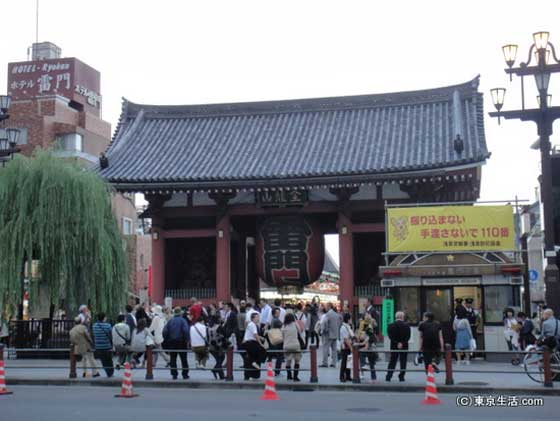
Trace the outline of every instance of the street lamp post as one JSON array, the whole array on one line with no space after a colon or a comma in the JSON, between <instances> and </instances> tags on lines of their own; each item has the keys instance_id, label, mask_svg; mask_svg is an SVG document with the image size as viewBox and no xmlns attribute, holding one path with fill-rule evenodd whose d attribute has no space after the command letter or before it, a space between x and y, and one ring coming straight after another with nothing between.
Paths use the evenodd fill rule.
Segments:
<instances>
[{"instance_id":1,"label":"street lamp post","mask_svg":"<svg viewBox=\"0 0 560 421\"><path fill-rule=\"evenodd\" d=\"M545 231L545 254L546 264L544 277L546 288L546 301L548 306L554 310L555 314L560 314L560 289L559 272L556 260L554 232L552 183L551 168L551 147L550 138L552 134L554 121L560 117L560 107L551 107L551 95L547 94L551 74L560 72L560 61L557 57L553 44L549 42L549 32L537 32L532 35L534 41L529 50L527 61L520 63L519 67L514 67L517 53L518 46L513 44L504 45L502 49L507 66L505 72L510 75L510 81L513 74L521 78L521 84L522 106L520 110L502 111L506 90L502 88L495 88L491 90L492 100L497 111L488 114L493 117L508 119L518 119L524 121L533 121L537 125L541 158L542 175L541 180L541 200L543 204L543 219ZM525 109L524 76L534 76L538 93L538 108Z\"/></svg>"},{"instance_id":2,"label":"street lamp post","mask_svg":"<svg viewBox=\"0 0 560 421\"><path fill-rule=\"evenodd\" d=\"M5 163L5 159L13 157L13 154L20 152L20 148L17 148L17 143L20 131L14 128L8 128L4 129L0 129L0 159L3 167ZM7 120L10 116L8 112L11 102L11 97L8 95L0 95L0 122Z\"/></svg>"}]
</instances>

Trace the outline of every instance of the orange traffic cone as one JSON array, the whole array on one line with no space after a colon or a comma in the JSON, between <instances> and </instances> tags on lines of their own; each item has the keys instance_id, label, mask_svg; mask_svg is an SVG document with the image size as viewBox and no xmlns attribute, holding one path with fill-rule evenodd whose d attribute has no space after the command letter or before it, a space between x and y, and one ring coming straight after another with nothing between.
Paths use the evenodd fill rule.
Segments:
<instances>
[{"instance_id":1,"label":"orange traffic cone","mask_svg":"<svg viewBox=\"0 0 560 421\"><path fill-rule=\"evenodd\" d=\"M441 403L437 395L437 391L435 383L433 366L430 364L428 368L427 380L425 394L425 398L422 402L422 404L427 405L436 405Z\"/></svg>"},{"instance_id":2,"label":"orange traffic cone","mask_svg":"<svg viewBox=\"0 0 560 421\"><path fill-rule=\"evenodd\" d=\"M267 377L265 383L265 389L263 394L259 400L280 400L276 392L274 379L274 375L272 367L272 362L268 363Z\"/></svg>"},{"instance_id":3,"label":"orange traffic cone","mask_svg":"<svg viewBox=\"0 0 560 421\"><path fill-rule=\"evenodd\" d=\"M120 394L115 395L115 397L120 398L132 398L140 395L133 393L132 380L132 374L130 364L126 361L125 368L123 378L122 386Z\"/></svg>"},{"instance_id":4,"label":"orange traffic cone","mask_svg":"<svg viewBox=\"0 0 560 421\"><path fill-rule=\"evenodd\" d=\"M12 392L7 390L5 382L5 376L4 361L0 359L0 395L8 395L14 393Z\"/></svg>"}]
</instances>

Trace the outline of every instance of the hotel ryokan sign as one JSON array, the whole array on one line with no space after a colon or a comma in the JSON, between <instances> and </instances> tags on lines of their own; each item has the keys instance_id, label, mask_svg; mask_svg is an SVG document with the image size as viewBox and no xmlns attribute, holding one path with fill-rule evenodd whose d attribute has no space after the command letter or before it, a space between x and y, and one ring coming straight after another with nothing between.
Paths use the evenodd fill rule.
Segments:
<instances>
[{"instance_id":1,"label":"hotel ryokan sign","mask_svg":"<svg viewBox=\"0 0 560 421\"><path fill-rule=\"evenodd\" d=\"M401 252L468 251L503 251L515 249L513 214L512 206L450 206L391 208L387 209L387 252Z\"/></svg>"},{"instance_id":2,"label":"hotel ryokan sign","mask_svg":"<svg viewBox=\"0 0 560 421\"><path fill-rule=\"evenodd\" d=\"M100 83L100 76L99 72L76 58L61 58L23 62L9 63L8 68L8 92L14 100L32 99L43 96L57 95L84 105L97 113L101 106Z\"/></svg>"}]
</instances>

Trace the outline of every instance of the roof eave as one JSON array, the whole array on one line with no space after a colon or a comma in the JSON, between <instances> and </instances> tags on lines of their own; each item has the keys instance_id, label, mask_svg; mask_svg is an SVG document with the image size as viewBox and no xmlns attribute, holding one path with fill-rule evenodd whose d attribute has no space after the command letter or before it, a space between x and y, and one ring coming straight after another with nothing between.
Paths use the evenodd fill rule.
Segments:
<instances>
[{"instance_id":1,"label":"roof eave","mask_svg":"<svg viewBox=\"0 0 560 421\"><path fill-rule=\"evenodd\" d=\"M486 163L487 156L477 161L460 165L439 167L421 170L371 174L315 177L303 177L279 179L268 179L226 180L206 181L184 181L168 182L164 181L140 182L108 181L116 189L122 191L134 191L179 190L193 190L254 189L270 187L283 187L296 188L302 186L310 186L361 184L384 182L408 178L421 177L432 177L445 176L453 172L467 169L480 167Z\"/></svg>"}]
</instances>

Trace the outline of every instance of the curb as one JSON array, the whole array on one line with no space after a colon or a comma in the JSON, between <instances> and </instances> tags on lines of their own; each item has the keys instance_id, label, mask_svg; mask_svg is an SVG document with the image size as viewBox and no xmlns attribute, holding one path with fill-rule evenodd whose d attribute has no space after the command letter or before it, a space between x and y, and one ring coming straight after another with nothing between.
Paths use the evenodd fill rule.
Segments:
<instances>
[{"instance_id":1,"label":"curb","mask_svg":"<svg viewBox=\"0 0 560 421\"><path fill-rule=\"evenodd\" d=\"M300 384L296 385L277 383L276 390L303 392L319 391L386 392L416 393L425 391L425 386L420 385L380 384ZM261 390L263 386L263 381L251 382L231 382L179 381L175 382L152 380L154 381L137 380L133 382L135 388L193 389L252 390ZM437 385L438 392L446 394L471 394L494 395L498 394L507 395L513 395L560 396L560 388L510 388L506 387L494 388L486 386L474 387L476 386L446 385ZM122 382L118 379L112 380L106 379L94 380L72 379L35 379L11 378L7 380L7 385L48 386L90 386L119 388Z\"/></svg>"}]
</instances>

